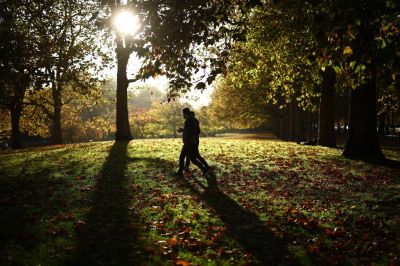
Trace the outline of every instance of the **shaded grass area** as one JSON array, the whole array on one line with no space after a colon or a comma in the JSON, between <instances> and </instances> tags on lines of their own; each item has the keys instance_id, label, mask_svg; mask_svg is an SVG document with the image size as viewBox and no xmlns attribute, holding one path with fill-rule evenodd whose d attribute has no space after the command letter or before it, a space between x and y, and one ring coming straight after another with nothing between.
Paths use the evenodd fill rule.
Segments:
<instances>
[{"instance_id":1,"label":"shaded grass area","mask_svg":"<svg viewBox=\"0 0 400 266\"><path fill-rule=\"evenodd\" d=\"M126 143L103 142L86 144L55 146L0 153L0 265L189 265L294 265L342 264L365 265L374 263L384 265L399 263L400 245L400 233L398 227L400 223L400 170L395 167L400 159L397 150L385 150L386 156L391 160L391 164L379 165L342 158L340 150L262 139L215 139L202 139L201 150L204 156L215 169L215 175L205 179L195 168L182 179L174 176L181 144L179 140L137 140Z\"/></svg>"}]
</instances>

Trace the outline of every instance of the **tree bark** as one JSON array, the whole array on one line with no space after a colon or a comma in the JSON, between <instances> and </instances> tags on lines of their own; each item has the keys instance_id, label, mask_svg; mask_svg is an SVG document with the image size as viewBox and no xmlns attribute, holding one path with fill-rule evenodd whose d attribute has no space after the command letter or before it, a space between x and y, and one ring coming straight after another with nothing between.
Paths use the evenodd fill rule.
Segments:
<instances>
[{"instance_id":1,"label":"tree bark","mask_svg":"<svg viewBox=\"0 0 400 266\"><path fill-rule=\"evenodd\" d=\"M384 159L378 140L377 127L377 114L376 91L376 75L375 66L372 61L369 67L372 69L372 77L368 79L365 83L351 92L350 105L349 130L343 153L344 156L351 158L370 160Z\"/></svg>"},{"instance_id":2,"label":"tree bark","mask_svg":"<svg viewBox=\"0 0 400 266\"><path fill-rule=\"evenodd\" d=\"M20 120L22 109L22 105L17 105L19 106L15 106L12 108L10 108L11 120L11 126L12 131L11 138L11 146L14 150L15 149L21 148L20 133Z\"/></svg>"},{"instance_id":3,"label":"tree bark","mask_svg":"<svg viewBox=\"0 0 400 266\"><path fill-rule=\"evenodd\" d=\"M53 111L52 118L53 122L52 127L52 133L51 137L52 141L52 144L62 144L62 134L61 115L62 103L61 94L58 85L52 90L53 102Z\"/></svg>"},{"instance_id":4,"label":"tree bark","mask_svg":"<svg viewBox=\"0 0 400 266\"><path fill-rule=\"evenodd\" d=\"M285 140L289 140L289 126L290 122L289 115L289 107L287 106L285 106L283 110L282 126L281 129L282 134L281 139Z\"/></svg>"},{"instance_id":5,"label":"tree bark","mask_svg":"<svg viewBox=\"0 0 400 266\"><path fill-rule=\"evenodd\" d=\"M129 123L127 100L127 94L128 82L126 70L130 54L129 49L123 47L122 40L117 40L117 46L116 50L117 60L117 83L116 106L116 130L115 141L128 141L132 139Z\"/></svg>"},{"instance_id":6,"label":"tree bark","mask_svg":"<svg viewBox=\"0 0 400 266\"><path fill-rule=\"evenodd\" d=\"M296 141L297 139L297 122L296 124L297 118L297 113L296 115L297 108L296 104L292 99L292 101L289 105L289 140L292 141Z\"/></svg>"},{"instance_id":7,"label":"tree bark","mask_svg":"<svg viewBox=\"0 0 400 266\"><path fill-rule=\"evenodd\" d=\"M363 75L366 77L364 82L355 89L351 91L350 100L349 130L343 153L346 157L366 160L371 161L380 160L385 159L379 144L377 129L377 111L376 80L377 74L375 62L374 45L374 33L369 23L369 19L366 13L362 13L360 32L354 51L356 61L365 65L365 70ZM369 57L367 61L361 60L367 56Z\"/></svg>"},{"instance_id":8,"label":"tree bark","mask_svg":"<svg viewBox=\"0 0 400 266\"><path fill-rule=\"evenodd\" d=\"M297 112L296 119L297 117L296 124L297 128L296 129L297 136L296 137L296 142L305 141L306 132L305 131L305 112L299 108L297 108Z\"/></svg>"},{"instance_id":9,"label":"tree bark","mask_svg":"<svg viewBox=\"0 0 400 266\"><path fill-rule=\"evenodd\" d=\"M9 107L11 118L11 146L13 149L17 149L22 147L21 142L20 125L20 121L21 115L23 108L23 101L25 94L26 90L25 87L19 86L17 86L14 92L15 92L10 104Z\"/></svg>"},{"instance_id":10,"label":"tree bark","mask_svg":"<svg viewBox=\"0 0 400 266\"><path fill-rule=\"evenodd\" d=\"M322 146L331 147L336 147L335 131L334 127L335 117L334 105L335 95L335 88L336 74L333 68L329 67L322 73L322 86L320 102L319 116L318 139L318 144Z\"/></svg>"},{"instance_id":11,"label":"tree bark","mask_svg":"<svg viewBox=\"0 0 400 266\"><path fill-rule=\"evenodd\" d=\"M380 136L384 136L385 134L385 128L386 112L385 114L384 112L380 114L379 117L378 133Z\"/></svg>"},{"instance_id":12,"label":"tree bark","mask_svg":"<svg viewBox=\"0 0 400 266\"><path fill-rule=\"evenodd\" d=\"M344 117L344 128L343 132L346 133L348 132L348 125L349 115L349 111L348 96L346 97L346 101L345 103L346 107Z\"/></svg>"}]
</instances>

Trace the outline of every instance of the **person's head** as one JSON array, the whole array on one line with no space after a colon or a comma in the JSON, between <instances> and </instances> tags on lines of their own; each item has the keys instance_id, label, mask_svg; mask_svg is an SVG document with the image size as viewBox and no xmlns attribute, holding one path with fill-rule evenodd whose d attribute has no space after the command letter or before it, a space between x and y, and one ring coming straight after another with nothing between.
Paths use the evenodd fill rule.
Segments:
<instances>
[{"instance_id":1,"label":"person's head","mask_svg":"<svg viewBox=\"0 0 400 266\"><path fill-rule=\"evenodd\" d=\"M186 119L191 116L191 112L192 113L190 109L189 108L185 108L182 110L184 119Z\"/></svg>"}]
</instances>

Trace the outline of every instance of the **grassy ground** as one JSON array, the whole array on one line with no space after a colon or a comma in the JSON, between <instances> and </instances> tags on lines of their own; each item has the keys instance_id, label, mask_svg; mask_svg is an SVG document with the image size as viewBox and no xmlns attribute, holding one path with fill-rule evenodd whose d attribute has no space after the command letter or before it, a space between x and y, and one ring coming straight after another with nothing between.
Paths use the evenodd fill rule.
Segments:
<instances>
[{"instance_id":1,"label":"grassy ground","mask_svg":"<svg viewBox=\"0 0 400 266\"><path fill-rule=\"evenodd\" d=\"M105 142L37 148L18 151L3 151L0 156L0 265L294 265L342 264L363 265L395 265L400 263L400 169L344 159L340 150L302 145L265 139L210 138L201 140L201 151L210 164L215 166L215 177L205 178L193 165L191 173L180 179L174 176L181 144L179 140L135 140L128 143ZM400 152L385 150L386 157L400 161Z\"/></svg>"}]
</instances>

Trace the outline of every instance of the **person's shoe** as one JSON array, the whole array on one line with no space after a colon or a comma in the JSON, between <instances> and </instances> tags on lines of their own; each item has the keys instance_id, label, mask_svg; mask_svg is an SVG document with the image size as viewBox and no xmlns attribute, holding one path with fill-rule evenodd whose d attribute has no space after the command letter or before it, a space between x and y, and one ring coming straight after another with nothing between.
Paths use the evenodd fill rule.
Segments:
<instances>
[{"instance_id":1,"label":"person's shoe","mask_svg":"<svg viewBox=\"0 0 400 266\"><path fill-rule=\"evenodd\" d=\"M181 171L177 171L175 174L175 176L179 177L183 177L183 172Z\"/></svg>"},{"instance_id":2,"label":"person's shoe","mask_svg":"<svg viewBox=\"0 0 400 266\"><path fill-rule=\"evenodd\" d=\"M203 175L206 176L210 176L214 175L213 169L209 167L203 171Z\"/></svg>"},{"instance_id":3,"label":"person's shoe","mask_svg":"<svg viewBox=\"0 0 400 266\"><path fill-rule=\"evenodd\" d=\"M207 172L210 173L214 173L215 169L215 167L211 166L210 165L207 169Z\"/></svg>"}]
</instances>

